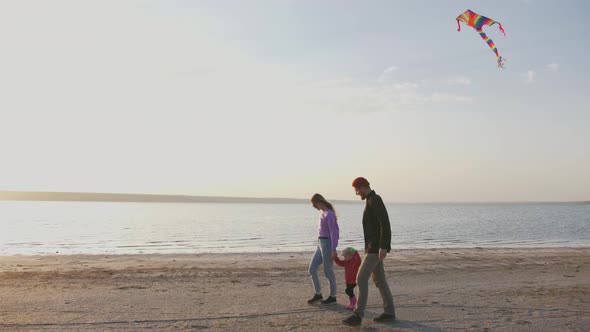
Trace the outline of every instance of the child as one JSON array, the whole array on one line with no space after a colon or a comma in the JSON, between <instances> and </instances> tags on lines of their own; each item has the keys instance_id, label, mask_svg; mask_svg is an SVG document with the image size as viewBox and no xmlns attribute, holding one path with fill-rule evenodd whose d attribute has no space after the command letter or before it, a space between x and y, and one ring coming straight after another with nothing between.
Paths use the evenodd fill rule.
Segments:
<instances>
[{"instance_id":1,"label":"child","mask_svg":"<svg viewBox=\"0 0 590 332\"><path fill-rule=\"evenodd\" d=\"M340 260L337 255L334 259L337 264L344 267L345 269L346 294L350 297L350 302L346 309L354 310L356 306L356 298L354 294L354 289L356 286L356 277L361 263L361 259L359 254L354 248L348 247L343 250L344 260Z\"/></svg>"}]
</instances>

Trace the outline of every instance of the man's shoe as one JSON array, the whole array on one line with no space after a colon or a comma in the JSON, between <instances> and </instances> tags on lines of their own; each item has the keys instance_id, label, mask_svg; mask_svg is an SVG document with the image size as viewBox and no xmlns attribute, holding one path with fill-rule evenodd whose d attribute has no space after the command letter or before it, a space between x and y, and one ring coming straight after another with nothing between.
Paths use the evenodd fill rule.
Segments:
<instances>
[{"instance_id":1,"label":"man's shoe","mask_svg":"<svg viewBox=\"0 0 590 332\"><path fill-rule=\"evenodd\" d=\"M391 322L396 320L396 319L395 315L393 315L384 313L379 316L374 318L374 322Z\"/></svg>"},{"instance_id":2,"label":"man's shoe","mask_svg":"<svg viewBox=\"0 0 590 332\"><path fill-rule=\"evenodd\" d=\"M335 304L337 302L336 298L332 296L330 296L325 300L320 303L324 305Z\"/></svg>"},{"instance_id":3,"label":"man's shoe","mask_svg":"<svg viewBox=\"0 0 590 332\"><path fill-rule=\"evenodd\" d=\"M349 326L357 326L361 325L362 319L363 318L361 318L355 314L352 315L346 319L342 320L342 323Z\"/></svg>"},{"instance_id":4,"label":"man's shoe","mask_svg":"<svg viewBox=\"0 0 590 332\"><path fill-rule=\"evenodd\" d=\"M315 303L323 299L323 296L320 294L315 294L314 297L307 301L310 305L311 304Z\"/></svg>"}]
</instances>

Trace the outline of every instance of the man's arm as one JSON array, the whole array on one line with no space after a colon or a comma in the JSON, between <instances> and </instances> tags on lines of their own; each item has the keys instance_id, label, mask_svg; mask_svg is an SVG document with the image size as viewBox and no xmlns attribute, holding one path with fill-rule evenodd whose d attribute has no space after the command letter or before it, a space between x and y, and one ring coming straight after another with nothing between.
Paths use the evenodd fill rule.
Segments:
<instances>
[{"instance_id":1,"label":"man's arm","mask_svg":"<svg viewBox=\"0 0 590 332\"><path fill-rule=\"evenodd\" d=\"M385 206L381 198L377 196L374 200L373 204L375 216L377 217L380 234L379 257L381 260L385 258L387 253L391 248L391 234L390 223L387 211Z\"/></svg>"}]
</instances>

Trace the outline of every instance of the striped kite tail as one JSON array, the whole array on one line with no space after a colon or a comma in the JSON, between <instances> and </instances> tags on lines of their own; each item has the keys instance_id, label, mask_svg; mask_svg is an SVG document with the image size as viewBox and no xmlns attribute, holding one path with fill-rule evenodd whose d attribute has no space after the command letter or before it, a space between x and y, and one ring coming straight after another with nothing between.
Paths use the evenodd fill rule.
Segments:
<instances>
[{"instance_id":1,"label":"striped kite tail","mask_svg":"<svg viewBox=\"0 0 590 332\"><path fill-rule=\"evenodd\" d=\"M500 56L498 51L494 43L491 38L490 38L480 29L478 32L482 39L485 41L495 54L497 58L498 66L504 68L504 61L507 59L504 59Z\"/></svg>"}]
</instances>

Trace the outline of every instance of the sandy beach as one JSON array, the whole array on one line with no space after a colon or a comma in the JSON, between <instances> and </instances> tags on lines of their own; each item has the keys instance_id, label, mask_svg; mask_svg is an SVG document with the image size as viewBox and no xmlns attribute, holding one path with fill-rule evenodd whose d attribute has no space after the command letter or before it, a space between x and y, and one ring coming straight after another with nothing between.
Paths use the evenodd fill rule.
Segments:
<instances>
[{"instance_id":1,"label":"sandy beach","mask_svg":"<svg viewBox=\"0 0 590 332\"><path fill-rule=\"evenodd\" d=\"M163 255L106 255L0 256L0 331L137 331L141 330L188 331L328 331L350 330L373 331L590 331L590 248L537 248L533 249L439 249L394 251L386 258L386 270L396 305L398 320L394 323L373 323L372 318L381 313L380 297L376 288L371 284L367 314L360 328L344 327L340 322L349 315L342 268L337 267L338 304L330 306L309 305L305 302L312 294L311 282L307 274L307 265L312 253Z\"/></svg>"}]
</instances>

